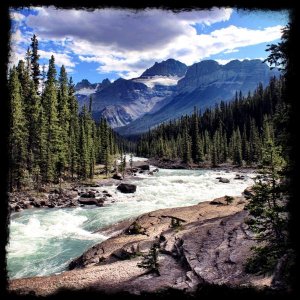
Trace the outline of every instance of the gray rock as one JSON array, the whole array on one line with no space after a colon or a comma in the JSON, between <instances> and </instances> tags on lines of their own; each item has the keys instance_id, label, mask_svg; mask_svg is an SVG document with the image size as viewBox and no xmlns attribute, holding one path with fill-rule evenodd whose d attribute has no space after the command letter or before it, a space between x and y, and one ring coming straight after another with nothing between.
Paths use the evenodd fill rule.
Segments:
<instances>
[{"instance_id":1,"label":"gray rock","mask_svg":"<svg viewBox=\"0 0 300 300\"><path fill-rule=\"evenodd\" d=\"M231 181L229 179L221 177L219 180L219 182L224 183L228 183Z\"/></svg>"},{"instance_id":2,"label":"gray rock","mask_svg":"<svg viewBox=\"0 0 300 300\"><path fill-rule=\"evenodd\" d=\"M150 165L146 164L148 165L142 165L138 167L142 170L150 170Z\"/></svg>"},{"instance_id":3,"label":"gray rock","mask_svg":"<svg viewBox=\"0 0 300 300\"><path fill-rule=\"evenodd\" d=\"M97 199L93 198L79 198L78 201L80 204L91 205L98 205L99 203Z\"/></svg>"},{"instance_id":4,"label":"gray rock","mask_svg":"<svg viewBox=\"0 0 300 300\"><path fill-rule=\"evenodd\" d=\"M244 180L245 178L245 176L244 175L236 174L235 178L233 179L238 180Z\"/></svg>"},{"instance_id":5,"label":"gray rock","mask_svg":"<svg viewBox=\"0 0 300 300\"><path fill-rule=\"evenodd\" d=\"M244 197L247 199L251 198L254 194L255 194L253 189L250 185L250 187L247 187L243 192Z\"/></svg>"},{"instance_id":6,"label":"gray rock","mask_svg":"<svg viewBox=\"0 0 300 300\"><path fill-rule=\"evenodd\" d=\"M133 184L129 184L121 183L117 188L120 192L125 193L134 193L136 190L136 185Z\"/></svg>"},{"instance_id":7,"label":"gray rock","mask_svg":"<svg viewBox=\"0 0 300 300\"><path fill-rule=\"evenodd\" d=\"M123 178L122 174L118 173L115 173L112 177L113 179L122 180Z\"/></svg>"},{"instance_id":8,"label":"gray rock","mask_svg":"<svg viewBox=\"0 0 300 300\"><path fill-rule=\"evenodd\" d=\"M93 191L89 191L80 195L81 198L94 198L97 196L94 194L97 194Z\"/></svg>"}]
</instances>

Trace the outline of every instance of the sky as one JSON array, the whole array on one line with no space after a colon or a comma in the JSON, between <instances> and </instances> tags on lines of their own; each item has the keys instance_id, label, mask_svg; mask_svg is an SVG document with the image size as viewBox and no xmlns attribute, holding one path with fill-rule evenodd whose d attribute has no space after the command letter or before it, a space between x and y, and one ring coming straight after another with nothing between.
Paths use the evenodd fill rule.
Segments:
<instances>
[{"instance_id":1,"label":"sky","mask_svg":"<svg viewBox=\"0 0 300 300\"><path fill-rule=\"evenodd\" d=\"M206 59L214 59L222 65L234 59L265 59L268 54L265 50L268 44L280 42L281 30L289 21L288 11L249 11L226 8L213 8L209 10L194 10L175 13L167 10L152 9L138 10L116 9L98 9L93 11L69 9L58 9L50 7L33 7L10 10L11 22L11 46L10 61L11 65L15 64L24 57L33 33L37 36L39 43L40 65L48 65L50 57L54 54L57 70L63 65L75 83L87 78L92 83L101 82L105 77L113 81L121 77L126 79L139 77L144 71L155 63L171 58L181 61L188 66Z\"/></svg>"}]
</instances>

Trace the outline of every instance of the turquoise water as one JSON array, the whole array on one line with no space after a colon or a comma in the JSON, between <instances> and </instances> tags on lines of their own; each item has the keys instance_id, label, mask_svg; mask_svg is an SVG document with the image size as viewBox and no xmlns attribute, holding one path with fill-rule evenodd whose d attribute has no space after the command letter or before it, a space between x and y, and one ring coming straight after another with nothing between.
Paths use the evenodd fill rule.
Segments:
<instances>
[{"instance_id":1,"label":"turquoise water","mask_svg":"<svg viewBox=\"0 0 300 300\"><path fill-rule=\"evenodd\" d=\"M93 233L95 230L128 218L137 216L143 213L163 208L185 206L191 205L225 195L240 195L245 188L253 183L252 174L245 180L233 180L235 173L218 172L209 170L171 170L162 169L153 176L140 175L138 179L129 180L138 186L135 194L123 194L117 191L115 186L96 188L100 190L106 190L113 195L112 201L103 207L90 206L73 208L55 209L32 209L12 214L10 225L10 241L7 247L7 256L8 274L10 278L17 278L48 275L63 272L70 261L95 244L110 237ZM217 182L218 175L230 179L230 183L226 184Z\"/></svg>"}]
</instances>

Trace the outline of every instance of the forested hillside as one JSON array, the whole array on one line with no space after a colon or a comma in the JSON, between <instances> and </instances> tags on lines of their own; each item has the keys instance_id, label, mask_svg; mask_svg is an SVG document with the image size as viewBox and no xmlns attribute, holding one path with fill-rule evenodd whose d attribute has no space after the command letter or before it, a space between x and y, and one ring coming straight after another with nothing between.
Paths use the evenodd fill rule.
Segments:
<instances>
[{"instance_id":1,"label":"forested hillside","mask_svg":"<svg viewBox=\"0 0 300 300\"><path fill-rule=\"evenodd\" d=\"M38 48L38 41L34 35L31 44L26 54L25 61L20 60L17 66L13 66L10 70L8 83L9 89L10 124L9 141L10 156L9 160L10 166L9 180L10 190L17 189L33 184L37 186L42 183L57 182L62 178L91 178L94 174L95 163L108 163L110 157L118 152L115 134L104 119L97 123L92 119L91 114L92 98L88 107L84 106L81 112L79 112L73 81L67 74L64 66L61 67L58 76L55 66L55 59L53 55L50 60L46 74L44 65L42 73L40 70Z\"/></svg>"},{"instance_id":2,"label":"forested hillside","mask_svg":"<svg viewBox=\"0 0 300 300\"><path fill-rule=\"evenodd\" d=\"M203 114L195 108L194 113L190 116L182 116L180 119L161 124L156 128L143 135L137 146L138 155L149 157L159 157L169 159L180 159L186 163L193 163L198 164L202 162L210 162L214 166L221 163L230 162L237 165L257 163L261 159L262 153L262 148L269 139L273 140L277 132L274 132L273 123L274 118L279 118L282 104L282 95L284 88L284 81L282 77L278 79L273 77L265 89L260 83L253 94L245 96L241 93L236 93L235 99L231 102L222 102L213 109L206 109Z\"/></svg>"}]
</instances>

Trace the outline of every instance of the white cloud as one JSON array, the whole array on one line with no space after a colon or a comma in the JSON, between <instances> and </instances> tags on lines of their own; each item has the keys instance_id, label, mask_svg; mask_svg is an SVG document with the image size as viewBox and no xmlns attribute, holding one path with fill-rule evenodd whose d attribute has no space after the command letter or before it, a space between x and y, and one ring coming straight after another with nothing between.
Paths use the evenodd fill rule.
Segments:
<instances>
[{"instance_id":1,"label":"white cloud","mask_svg":"<svg viewBox=\"0 0 300 300\"><path fill-rule=\"evenodd\" d=\"M224 54L234 53L239 52L239 49L229 49L225 51L224 50Z\"/></svg>"},{"instance_id":2,"label":"white cloud","mask_svg":"<svg viewBox=\"0 0 300 300\"><path fill-rule=\"evenodd\" d=\"M167 59L171 57L189 65L215 54L223 52L231 53L240 51L236 48L254 45L264 42L270 42L281 37L281 26L268 27L261 30L256 30L236 27L231 25L231 26L218 30L213 31L209 34L203 34L197 35L196 32L174 38L172 42L168 44L163 48L145 51L125 51L121 49L116 50L112 47L100 45L93 45L86 41L74 41L71 46L72 52L79 54L80 61L92 62L96 62L100 64L97 70L101 73L106 72L116 72L121 76L125 78L130 78L139 76L145 70L145 66L138 64L142 61L150 62L149 66L155 62Z\"/></svg>"},{"instance_id":3,"label":"white cloud","mask_svg":"<svg viewBox=\"0 0 300 300\"><path fill-rule=\"evenodd\" d=\"M100 66L96 69L100 73L116 72L120 76L126 78L138 77L145 69L150 67L154 62L173 58L190 65L217 53L231 53L238 52L239 48L272 41L281 37L281 26L276 26L259 29L249 29L231 25L205 34L198 34L194 25L208 26L215 23L229 20L233 10L228 8L214 8L208 11L186 11L175 13L166 10L148 9L135 12L130 10L110 9L99 9L92 12L81 10L66 10L41 7L35 10L37 14L26 17L26 25L32 28L41 43L51 41L64 49L63 53L59 51L52 52L48 51L40 51L41 57L50 58L51 54L55 55L57 65L63 64L72 71L75 65L70 54L77 56L82 62L96 62ZM20 39L20 33L15 37Z\"/></svg>"},{"instance_id":4,"label":"white cloud","mask_svg":"<svg viewBox=\"0 0 300 300\"><path fill-rule=\"evenodd\" d=\"M75 67L75 63L72 61L72 57L64 53L59 53L51 51L49 51L39 50L40 58L49 59L50 59L52 55L55 57L55 64L60 67L63 65L66 67L72 68Z\"/></svg>"},{"instance_id":5,"label":"white cloud","mask_svg":"<svg viewBox=\"0 0 300 300\"><path fill-rule=\"evenodd\" d=\"M19 61L20 60L24 60L25 54L24 49L21 48L16 45L13 45L12 43L11 48L9 54L8 68L10 68L14 65L17 66Z\"/></svg>"},{"instance_id":6,"label":"white cloud","mask_svg":"<svg viewBox=\"0 0 300 300\"><path fill-rule=\"evenodd\" d=\"M24 20L25 16L23 14L16 12L11 12L10 15L11 18L15 21L19 22L23 20Z\"/></svg>"},{"instance_id":7,"label":"white cloud","mask_svg":"<svg viewBox=\"0 0 300 300\"><path fill-rule=\"evenodd\" d=\"M222 59L215 59L215 62L216 60L219 64L224 65L228 63L233 60L237 60L241 61L245 60L258 59L263 61L266 58L261 57L255 58L244 57L246 58L238 58Z\"/></svg>"}]
</instances>

